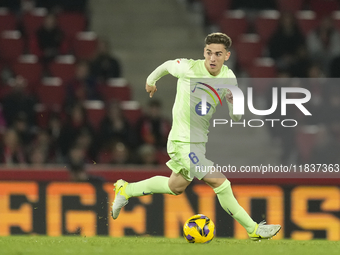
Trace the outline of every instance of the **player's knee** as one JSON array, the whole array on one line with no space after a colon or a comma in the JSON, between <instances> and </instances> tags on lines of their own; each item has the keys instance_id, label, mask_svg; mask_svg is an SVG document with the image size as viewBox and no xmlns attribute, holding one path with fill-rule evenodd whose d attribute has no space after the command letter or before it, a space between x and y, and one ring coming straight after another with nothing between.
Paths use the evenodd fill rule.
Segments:
<instances>
[{"instance_id":1,"label":"player's knee","mask_svg":"<svg viewBox=\"0 0 340 255\"><path fill-rule=\"evenodd\" d=\"M208 179L203 179L207 184L213 188L217 188L224 184L224 183L226 180L226 178L206 178Z\"/></svg>"},{"instance_id":2,"label":"player's knee","mask_svg":"<svg viewBox=\"0 0 340 255\"><path fill-rule=\"evenodd\" d=\"M185 188L179 187L170 187L170 188L174 195L178 195L182 194L185 190Z\"/></svg>"}]
</instances>

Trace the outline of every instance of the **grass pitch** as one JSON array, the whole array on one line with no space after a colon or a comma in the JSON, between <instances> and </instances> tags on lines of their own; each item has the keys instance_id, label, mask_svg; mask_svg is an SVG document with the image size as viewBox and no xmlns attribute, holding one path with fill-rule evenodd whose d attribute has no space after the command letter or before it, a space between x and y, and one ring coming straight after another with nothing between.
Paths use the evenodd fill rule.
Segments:
<instances>
[{"instance_id":1,"label":"grass pitch","mask_svg":"<svg viewBox=\"0 0 340 255\"><path fill-rule=\"evenodd\" d=\"M68 236L58 237L36 236L11 236L7 237L0 237L0 255L38 255L71 254L84 255L105 254L130 255L143 254L147 255L190 254L196 255L201 254L211 254L215 255L219 254L254 255L273 255L278 254L291 255L314 254L324 254L328 255L335 254L340 254L340 242L336 242L321 240L302 241L286 240L264 240L260 242L255 242L248 240L237 240L233 239L215 238L210 244L189 244L183 238L177 239L171 239L155 237L127 237L123 238L101 237L74 237Z\"/></svg>"}]
</instances>

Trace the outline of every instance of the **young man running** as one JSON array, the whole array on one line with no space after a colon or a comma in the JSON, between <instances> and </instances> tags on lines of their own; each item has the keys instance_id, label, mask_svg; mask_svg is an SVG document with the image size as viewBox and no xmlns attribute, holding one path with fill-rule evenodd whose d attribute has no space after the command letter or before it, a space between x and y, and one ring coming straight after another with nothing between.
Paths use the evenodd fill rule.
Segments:
<instances>
[{"instance_id":1,"label":"young man running","mask_svg":"<svg viewBox=\"0 0 340 255\"><path fill-rule=\"evenodd\" d=\"M157 193L177 195L182 193L195 177L202 180L214 190L223 209L245 228L250 238L254 240L273 237L281 229L281 225L267 225L263 222L257 224L238 203L233 194L230 182L222 173L213 171L208 173L196 171L195 164L208 168L213 166L213 162L205 158L205 147L209 125L209 121L215 111L218 101L206 101L206 111L203 113L201 98L193 95L199 86L190 83L190 79L221 78L237 79L234 74L224 63L230 56L231 39L223 33L212 33L205 38L204 60L196 60L178 59L165 62L153 71L146 80L146 91L152 96L157 90L155 83L163 76L170 74L178 78L176 99L173 108L173 122L171 131L169 135L167 148L170 159L166 164L173 171L170 177L157 176L135 183L129 183L123 180L118 180L115 184L115 197L112 207L112 219L117 219L121 208L127 204L130 197L135 197ZM229 116L236 121L240 120L241 115L233 115L233 96L226 88L218 91L220 98L226 97L229 109Z\"/></svg>"}]
</instances>

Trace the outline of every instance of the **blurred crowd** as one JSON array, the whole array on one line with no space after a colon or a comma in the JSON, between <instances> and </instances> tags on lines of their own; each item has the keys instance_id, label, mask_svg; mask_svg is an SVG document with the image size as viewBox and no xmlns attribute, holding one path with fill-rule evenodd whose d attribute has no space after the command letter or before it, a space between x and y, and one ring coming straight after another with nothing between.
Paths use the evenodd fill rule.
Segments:
<instances>
[{"instance_id":1,"label":"blurred crowd","mask_svg":"<svg viewBox=\"0 0 340 255\"><path fill-rule=\"evenodd\" d=\"M42 166L46 164L69 164L75 179L84 179L84 164L137 164L156 165L167 161L166 148L167 137L171 126L170 121L163 117L161 102L153 100L133 122L125 113L118 98L108 99L104 88L109 79L122 77L122 70L119 60L113 55L109 42L104 38L99 38L93 55L87 56L78 54L72 43L75 36L60 26L60 16L66 13L81 13L86 19L85 32L90 22L86 0L55 0L51 1L29 0L0 0L0 6L14 14L17 20L15 29L24 37L24 53L36 56L42 68L41 78L54 76L51 66L61 55L70 55L76 59L75 69L68 78L64 78L65 97L59 107L53 107L43 116L37 109L44 99L44 95L37 94L36 85L15 71L12 64L5 59L5 53L0 51L0 163L8 165L25 165ZM312 99L306 107L312 112L312 117L302 115L298 109L289 109L287 118L298 119L300 128L267 127L272 139L279 142L282 149L281 162L285 164L314 162L319 163L338 163L340 148L340 87L335 79L329 80L320 79L325 77L340 78L340 29L335 26L333 13L336 9L317 15L317 25L307 33L302 32L294 11L281 10L278 3L283 0L215 0L193 0L188 2L192 5L200 3L205 7L212 3L216 14L210 17L215 17L227 10L240 10L244 12L247 24L242 33L253 34L257 32L253 22L262 10L279 10L278 24L266 40L262 40L261 51L257 57L271 58L273 63L271 76L260 75L259 77L281 78L263 90L259 96L263 98L268 109L271 105L271 87L290 86L304 87L311 91ZM239 75L254 78L260 73L252 73L249 65L245 66L240 60L240 52L234 52L240 42L236 36L233 40L232 56L236 56L235 65L230 67ZM22 17L37 7L48 10L41 24L32 33ZM98 100L105 105L105 117L99 118L97 126L90 119L85 105L88 100ZM299 10L310 8L310 0L295 0L302 3ZM206 9L206 26L217 25L216 20L209 20L209 13ZM287 78L311 78L294 82L286 83ZM281 119L279 107L272 117ZM40 125L41 117L47 118L46 125ZM324 0L328 2L334 2L339 5L338 1ZM220 8L217 4L222 4L226 9ZM252 52L247 50L250 59Z\"/></svg>"},{"instance_id":2,"label":"blurred crowd","mask_svg":"<svg viewBox=\"0 0 340 255\"><path fill-rule=\"evenodd\" d=\"M261 78L279 78L266 85L254 82L254 92L257 98L263 99L264 109L269 109L272 105L272 87L302 87L308 89L313 96L306 106L313 116L304 116L296 106L288 106L287 116L281 116L281 106L270 116L274 119L296 119L299 124L297 128L285 128L280 125L268 126L268 130L273 142L281 147L281 163L285 164L296 163L317 163L338 164L340 156L340 78L340 25L340 1L336 0L219 0L212 1L205 0L193 0L188 2L188 6L194 6L200 4L203 8L207 32L220 31L231 35L233 41L231 60L227 64L236 72L238 77ZM291 97L298 97L298 94L292 94ZM241 43L247 46L241 48Z\"/></svg>"},{"instance_id":3,"label":"blurred crowd","mask_svg":"<svg viewBox=\"0 0 340 255\"><path fill-rule=\"evenodd\" d=\"M286 70L291 77L310 78L317 78L322 76L327 77L340 77L339 69L340 70L339 62L340 54L340 35L339 30L334 27L331 16L326 16L321 19L317 28L312 30L307 36L303 35L299 28L293 13L283 13L280 18L278 27L270 39L268 45L269 57L274 59L279 70Z\"/></svg>"},{"instance_id":4,"label":"blurred crowd","mask_svg":"<svg viewBox=\"0 0 340 255\"><path fill-rule=\"evenodd\" d=\"M122 70L119 60L113 55L108 40L101 38L97 41L95 54L89 58L76 56L70 44L76 35L70 35L58 25L58 17L66 13L80 13L87 18L87 24L92 21L87 16L87 0L21 1L10 1L0 0L0 7L5 8L15 15L17 20L16 27L25 40L25 49L23 54L30 54L36 56L42 68L42 77L36 77L39 83L43 78L54 76L50 66L62 55L71 56L76 59L74 71L70 77L62 80L66 95L59 106L52 105L46 114L39 114L37 108L41 107L44 96L37 93L39 85L35 84L15 72L12 63L5 61L0 52L0 71L1 75L0 90L0 163L10 166L19 166L23 165L41 167L47 164L60 164L67 165L71 171L73 180L86 180L88 177L84 169L85 164L98 164L102 163L115 165L134 164L156 165L167 160L167 156L165 152L167 137L170 130L170 123L162 114L162 106L160 102L155 100L149 102L144 112L133 121L126 117L119 99L108 98L103 88L109 79L122 77ZM44 17L41 25L32 33L28 33L26 26L20 19L35 8L44 8L49 11ZM97 100L105 105L103 118L99 117L97 126L90 121L88 112L84 104L90 100ZM43 118L47 118L46 125L41 126L39 121Z\"/></svg>"},{"instance_id":5,"label":"blurred crowd","mask_svg":"<svg viewBox=\"0 0 340 255\"><path fill-rule=\"evenodd\" d=\"M158 152L162 153L165 149L168 134L170 130L170 122L162 116L161 102L154 100L149 102L148 107L133 126L124 115L119 101L115 100L106 102L105 115L100 121L99 128L94 128L89 121L87 113L81 100L74 99L65 101L62 111L51 112L48 117L48 123L46 128L42 128L37 125L35 108L37 101L34 95L25 92L25 80L21 77L16 77L11 87L11 91L1 99L2 108L0 112L1 139L0 150L0 162L8 165L17 164L24 164L39 165L57 163L70 163L76 167L77 164L92 163L125 164L144 164L153 165L159 163ZM68 96L73 96L72 89Z\"/></svg>"},{"instance_id":6,"label":"blurred crowd","mask_svg":"<svg viewBox=\"0 0 340 255\"><path fill-rule=\"evenodd\" d=\"M311 113L311 116L305 115L294 105L287 105L287 114L282 117L280 99L276 111L272 114L264 118L268 119L292 119L298 122L297 128L290 128L284 127L277 122L273 127L268 123L268 130L273 142L278 142L281 147L281 163L286 165L293 164L309 163L320 164L339 164L340 148L340 87L339 85L340 79L292 79L287 71L280 71L279 74L280 79L275 79L271 87L278 87L278 98L281 98L281 87L298 87L305 88L310 91L312 96L310 101L303 106ZM272 105L272 91L268 90L265 96L266 105L265 109L270 109ZM299 93L290 93L289 98L300 98L306 96ZM292 122L287 125L293 125Z\"/></svg>"}]
</instances>

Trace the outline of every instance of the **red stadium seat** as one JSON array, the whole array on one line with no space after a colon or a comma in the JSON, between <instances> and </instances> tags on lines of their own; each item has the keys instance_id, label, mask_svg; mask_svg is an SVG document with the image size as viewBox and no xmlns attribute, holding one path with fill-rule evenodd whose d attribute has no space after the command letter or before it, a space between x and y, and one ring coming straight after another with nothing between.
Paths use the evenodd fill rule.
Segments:
<instances>
[{"instance_id":1,"label":"red stadium seat","mask_svg":"<svg viewBox=\"0 0 340 255\"><path fill-rule=\"evenodd\" d=\"M297 129L296 135L295 139L298 151L301 158L302 163L308 163L311 157L312 152L314 147L316 143L316 139L319 131L318 127L314 126L304 126L304 127Z\"/></svg>"},{"instance_id":2,"label":"red stadium seat","mask_svg":"<svg viewBox=\"0 0 340 255\"><path fill-rule=\"evenodd\" d=\"M169 161L170 159L170 158L166 151L160 150L159 149L156 153L157 163L161 165L162 165Z\"/></svg>"},{"instance_id":3,"label":"red stadium seat","mask_svg":"<svg viewBox=\"0 0 340 255\"><path fill-rule=\"evenodd\" d=\"M224 12L225 11L229 9L231 2L231 0L202 0L202 1L206 16L210 23L214 24L218 24L218 23L222 17Z\"/></svg>"},{"instance_id":4,"label":"red stadium seat","mask_svg":"<svg viewBox=\"0 0 340 255\"><path fill-rule=\"evenodd\" d=\"M283 11L296 12L302 9L303 5L303 4L305 0L278 0L278 6L280 11L283 12Z\"/></svg>"},{"instance_id":5,"label":"red stadium seat","mask_svg":"<svg viewBox=\"0 0 340 255\"><path fill-rule=\"evenodd\" d=\"M96 129L99 129L100 124L104 117L106 112L104 102L99 100L87 100L89 101L85 101L84 106L86 110L87 117L92 126Z\"/></svg>"},{"instance_id":6,"label":"red stadium seat","mask_svg":"<svg viewBox=\"0 0 340 255\"><path fill-rule=\"evenodd\" d=\"M22 22L26 33L29 35L34 35L37 30L41 27L44 21L44 19L47 14L47 9L43 8L37 8L29 12L27 12L23 14L23 22Z\"/></svg>"},{"instance_id":7,"label":"red stadium seat","mask_svg":"<svg viewBox=\"0 0 340 255\"><path fill-rule=\"evenodd\" d=\"M22 38L21 33L18 31L14 30L12 31L4 31L1 33L0 40L0 58L5 61L7 62L11 62L15 60L23 53L24 47L24 42Z\"/></svg>"},{"instance_id":8,"label":"red stadium seat","mask_svg":"<svg viewBox=\"0 0 340 255\"><path fill-rule=\"evenodd\" d=\"M318 18L331 15L332 12L337 10L339 9L339 5L338 1L334 0L310 0L310 6L311 10L315 12Z\"/></svg>"},{"instance_id":9,"label":"red stadium seat","mask_svg":"<svg viewBox=\"0 0 340 255\"><path fill-rule=\"evenodd\" d=\"M107 81L102 87L101 85L101 93L105 101L109 101L113 99L117 99L121 101L127 101L131 100L131 89L126 79L124 78L112 78Z\"/></svg>"},{"instance_id":10,"label":"red stadium seat","mask_svg":"<svg viewBox=\"0 0 340 255\"><path fill-rule=\"evenodd\" d=\"M39 83L42 76L42 67L40 63L38 61L38 57L34 55L23 55L18 58L18 59L13 65L13 70L16 75L20 75L26 79L32 88L36 87Z\"/></svg>"},{"instance_id":11,"label":"red stadium seat","mask_svg":"<svg viewBox=\"0 0 340 255\"><path fill-rule=\"evenodd\" d=\"M253 64L250 68L249 70L249 74L251 78L275 78L277 73L276 72L275 62L273 59L269 58L258 58L257 60L256 58Z\"/></svg>"},{"instance_id":12,"label":"red stadium seat","mask_svg":"<svg viewBox=\"0 0 340 255\"><path fill-rule=\"evenodd\" d=\"M60 27L65 33L68 37L72 38L73 37L79 32L84 31L86 27L86 19L83 13L63 13L58 16L58 23Z\"/></svg>"},{"instance_id":13,"label":"red stadium seat","mask_svg":"<svg viewBox=\"0 0 340 255\"><path fill-rule=\"evenodd\" d=\"M7 30L15 30L16 28L16 22L17 24L16 18L14 14L9 12L8 9L4 8L0 8L0 32Z\"/></svg>"},{"instance_id":14,"label":"red stadium seat","mask_svg":"<svg viewBox=\"0 0 340 255\"><path fill-rule=\"evenodd\" d=\"M59 56L49 65L49 69L52 75L52 76L61 78L64 82L66 82L74 78L75 76L76 65L75 64L75 57L71 55L66 55L64 56Z\"/></svg>"},{"instance_id":15,"label":"red stadium seat","mask_svg":"<svg viewBox=\"0 0 340 255\"><path fill-rule=\"evenodd\" d=\"M318 26L318 19L317 21L315 12L311 11L300 11L296 14L297 20L297 21L301 30L304 35L308 35L308 33L309 33Z\"/></svg>"},{"instance_id":16,"label":"red stadium seat","mask_svg":"<svg viewBox=\"0 0 340 255\"><path fill-rule=\"evenodd\" d=\"M254 91L254 95L259 96L264 96L268 90L271 86L273 80L269 78L275 78L276 76L276 69L274 60L270 58L259 58L254 61L253 65L249 68L249 76L252 78L258 78L256 79L252 79L252 86Z\"/></svg>"},{"instance_id":17,"label":"red stadium seat","mask_svg":"<svg viewBox=\"0 0 340 255\"><path fill-rule=\"evenodd\" d=\"M262 44L259 36L255 34L243 34L236 43L235 45L236 55L237 53L237 58L241 67L247 70L252 64L255 59L261 56L263 48L263 44Z\"/></svg>"},{"instance_id":18,"label":"red stadium seat","mask_svg":"<svg viewBox=\"0 0 340 255\"><path fill-rule=\"evenodd\" d=\"M10 85L6 84L2 85L0 87L0 100L7 95L12 91L12 87Z\"/></svg>"},{"instance_id":19,"label":"red stadium seat","mask_svg":"<svg viewBox=\"0 0 340 255\"><path fill-rule=\"evenodd\" d=\"M257 32L260 36L262 41L266 43L275 31L278 25L278 21L280 16L280 12L273 10L269 10L267 11L262 11L258 16L255 21L255 27Z\"/></svg>"},{"instance_id":20,"label":"red stadium seat","mask_svg":"<svg viewBox=\"0 0 340 255\"><path fill-rule=\"evenodd\" d=\"M108 149L104 150L101 150L98 155L98 163L103 164L110 164L112 160L112 152Z\"/></svg>"},{"instance_id":21,"label":"red stadium seat","mask_svg":"<svg viewBox=\"0 0 340 255\"><path fill-rule=\"evenodd\" d=\"M236 40L240 35L246 33L248 26L248 21L247 23L245 12L241 10L234 10L236 11L231 11L225 12L224 16L222 18L219 23L221 31L231 37L232 40Z\"/></svg>"},{"instance_id":22,"label":"red stadium seat","mask_svg":"<svg viewBox=\"0 0 340 255\"><path fill-rule=\"evenodd\" d=\"M93 32L80 32L79 34L78 32L74 41L74 45L73 45L75 56L80 59L84 59L88 60L92 59L95 55L97 50L98 39L96 34Z\"/></svg>"},{"instance_id":23,"label":"red stadium seat","mask_svg":"<svg viewBox=\"0 0 340 255\"><path fill-rule=\"evenodd\" d=\"M333 23L336 29L338 29L340 32L340 11L335 11L335 13L334 11L332 15L333 19Z\"/></svg>"},{"instance_id":24,"label":"red stadium seat","mask_svg":"<svg viewBox=\"0 0 340 255\"><path fill-rule=\"evenodd\" d=\"M59 110L64 102L66 93L65 88L61 79L57 77L50 77L48 78L43 78L41 84L38 88L38 95L40 102L50 109Z\"/></svg>"},{"instance_id":25,"label":"red stadium seat","mask_svg":"<svg viewBox=\"0 0 340 255\"><path fill-rule=\"evenodd\" d=\"M122 103L121 101L121 105L124 115L130 123L130 124L135 125L142 115L142 112L139 103L136 101L123 101Z\"/></svg>"}]
</instances>

